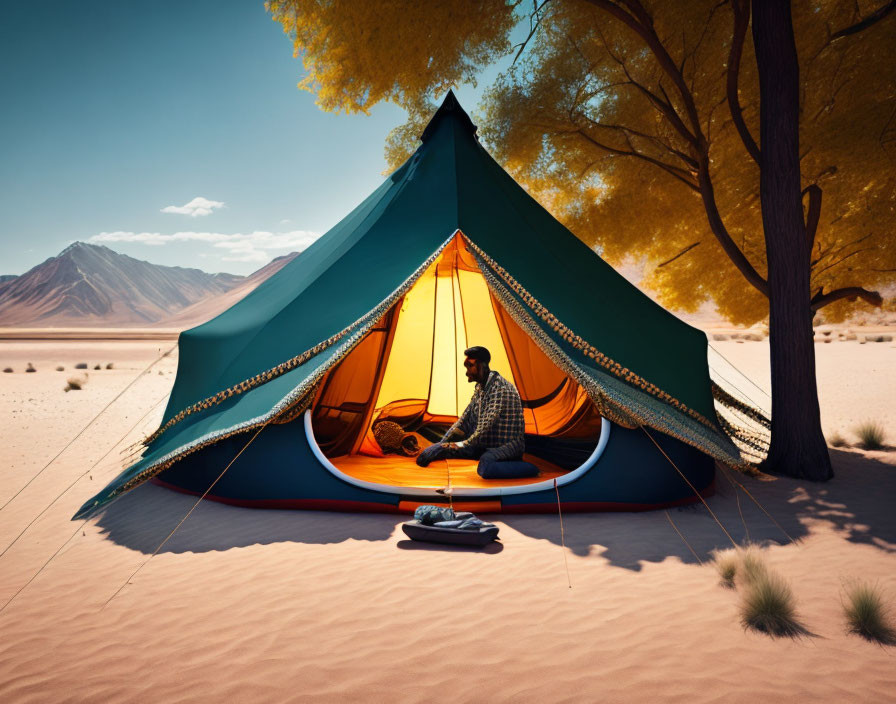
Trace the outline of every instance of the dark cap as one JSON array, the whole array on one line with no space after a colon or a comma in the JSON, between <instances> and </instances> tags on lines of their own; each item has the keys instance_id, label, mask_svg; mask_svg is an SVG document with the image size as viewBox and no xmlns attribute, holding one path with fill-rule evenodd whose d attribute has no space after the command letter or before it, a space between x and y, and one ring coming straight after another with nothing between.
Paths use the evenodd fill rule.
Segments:
<instances>
[{"instance_id":1,"label":"dark cap","mask_svg":"<svg viewBox=\"0 0 896 704\"><path fill-rule=\"evenodd\" d=\"M480 346L473 346L464 351L465 356L468 358L481 361L487 364L490 363L491 355L487 348Z\"/></svg>"}]
</instances>

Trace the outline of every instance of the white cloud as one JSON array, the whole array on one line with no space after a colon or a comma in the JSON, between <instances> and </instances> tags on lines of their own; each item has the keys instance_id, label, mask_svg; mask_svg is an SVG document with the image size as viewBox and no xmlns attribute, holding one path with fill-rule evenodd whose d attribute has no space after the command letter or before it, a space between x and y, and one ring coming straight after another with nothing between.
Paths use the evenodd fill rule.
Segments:
<instances>
[{"instance_id":1,"label":"white cloud","mask_svg":"<svg viewBox=\"0 0 896 704\"><path fill-rule=\"evenodd\" d=\"M164 213L181 214L193 217L205 216L209 215L215 210L224 207L224 202L210 200L203 197L197 197L182 206L169 205L160 210Z\"/></svg>"},{"instance_id":2,"label":"white cloud","mask_svg":"<svg viewBox=\"0 0 896 704\"><path fill-rule=\"evenodd\" d=\"M168 234L153 232L129 232L123 231L103 232L91 237L90 242L119 242L138 243L153 246L160 246L173 243L194 242L201 242L223 250L220 256L223 261L246 262L267 262L275 255L270 252L282 253L288 251L303 251L320 236L317 232L296 230L291 232L277 233L261 231L231 234L187 231Z\"/></svg>"}]
</instances>

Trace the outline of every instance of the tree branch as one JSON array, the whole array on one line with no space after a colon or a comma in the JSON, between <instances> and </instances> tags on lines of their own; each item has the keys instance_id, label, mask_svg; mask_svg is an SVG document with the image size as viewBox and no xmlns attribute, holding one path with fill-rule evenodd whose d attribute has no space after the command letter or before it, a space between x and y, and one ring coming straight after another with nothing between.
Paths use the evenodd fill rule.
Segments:
<instances>
[{"instance_id":1,"label":"tree branch","mask_svg":"<svg viewBox=\"0 0 896 704\"><path fill-rule=\"evenodd\" d=\"M883 304L883 300L880 294L874 291L870 291L860 287L844 287L825 294L820 290L811 300L810 305L813 312L817 311L821 308L834 302L845 298L853 301L859 298L874 306L879 307Z\"/></svg>"},{"instance_id":2,"label":"tree branch","mask_svg":"<svg viewBox=\"0 0 896 704\"><path fill-rule=\"evenodd\" d=\"M809 198L808 209L805 222L806 234L810 250L812 249L815 240L821 212L822 192L821 188L816 184L811 184L801 193L804 197L808 192Z\"/></svg>"},{"instance_id":3,"label":"tree branch","mask_svg":"<svg viewBox=\"0 0 896 704\"><path fill-rule=\"evenodd\" d=\"M812 275L816 278L826 271L841 264L845 261L865 251L871 251L875 248L861 248L831 263L816 271L812 271Z\"/></svg>"},{"instance_id":4,"label":"tree branch","mask_svg":"<svg viewBox=\"0 0 896 704\"><path fill-rule=\"evenodd\" d=\"M689 245L682 250L677 254L671 258L659 264L658 264L656 268L661 268L673 262L679 258L684 255L697 246L701 244L700 240Z\"/></svg>"},{"instance_id":5,"label":"tree branch","mask_svg":"<svg viewBox=\"0 0 896 704\"><path fill-rule=\"evenodd\" d=\"M587 120L592 127L603 129L621 131L629 135L639 137L650 142L667 151L672 155L682 160L692 169L696 171L698 164L696 160L671 146L655 135L650 135L634 129L620 125L602 123L592 119L586 115L582 114L583 119Z\"/></svg>"},{"instance_id":6,"label":"tree branch","mask_svg":"<svg viewBox=\"0 0 896 704\"><path fill-rule=\"evenodd\" d=\"M862 31L870 27L886 17L896 9L896 0L891 0L877 10L858 22L833 33L828 43L832 43L840 39Z\"/></svg>"},{"instance_id":7,"label":"tree branch","mask_svg":"<svg viewBox=\"0 0 896 704\"><path fill-rule=\"evenodd\" d=\"M631 9L632 14L610 0L585 0L595 7L604 11L619 20L643 39L665 73L671 78L679 93L690 123L697 147L700 151L704 151L707 145L700 124L696 105L683 77L653 28L652 18L637 0L625 0L625 4Z\"/></svg>"},{"instance_id":8,"label":"tree branch","mask_svg":"<svg viewBox=\"0 0 896 704\"><path fill-rule=\"evenodd\" d=\"M692 190L699 192L698 186L695 182L691 173L679 167L671 165L632 149L628 150L621 149L602 143L589 134L584 130L580 128L576 132L594 146L610 153L622 156L631 156L643 160L660 168L678 180Z\"/></svg>"},{"instance_id":9,"label":"tree branch","mask_svg":"<svg viewBox=\"0 0 896 704\"><path fill-rule=\"evenodd\" d=\"M724 224L715 199L714 190L709 171L708 158L701 165L698 176L700 191L711 230L732 262L751 285L768 298L769 291L767 282L752 265L746 256L732 239Z\"/></svg>"},{"instance_id":10,"label":"tree branch","mask_svg":"<svg viewBox=\"0 0 896 704\"><path fill-rule=\"evenodd\" d=\"M539 7L536 0L533 0L534 9L529 18L530 24L530 29L526 38L518 44L510 48L513 49L519 47L511 65L515 65L518 60L525 50L528 44L537 31L542 19L541 12L544 8L551 0L544 0Z\"/></svg>"},{"instance_id":11,"label":"tree branch","mask_svg":"<svg viewBox=\"0 0 896 704\"><path fill-rule=\"evenodd\" d=\"M734 27L727 68L727 97L730 111L736 128L747 151L756 163L760 164L760 150L749 130L743 117L742 108L739 101L739 71L746 34L749 26L750 10L749 1L733 0L732 7L734 18Z\"/></svg>"},{"instance_id":12,"label":"tree branch","mask_svg":"<svg viewBox=\"0 0 896 704\"><path fill-rule=\"evenodd\" d=\"M828 256L837 256L849 248L862 242L872 237L873 233L868 233L854 240L844 244L838 247L834 244L829 245L826 249L822 250L819 246L819 254L818 258L810 262L810 270Z\"/></svg>"},{"instance_id":13,"label":"tree branch","mask_svg":"<svg viewBox=\"0 0 896 704\"><path fill-rule=\"evenodd\" d=\"M697 189L701 194L711 230L727 255L749 283L767 297L769 293L767 281L760 275L730 236L719 212L709 171L709 143L702 131L694 98L676 65L654 30L651 17L638 0L622 0L630 12L611 0L585 0L592 5L620 21L642 38L662 69L671 78L679 93L691 126L690 130L683 125L670 100L666 102L637 83L632 82L647 95L680 133L684 129L698 162L697 176L698 184ZM663 165L667 171L693 188L690 183ZM594 143L593 137L582 135Z\"/></svg>"},{"instance_id":14,"label":"tree branch","mask_svg":"<svg viewBox=\"0 0 896 704\"><path fill-rule=\"evenodd\" d=\"M613 52L599 28L598 29L608 54L622 69L630 84L640 91L648 100L670 123L691 146L697 147L697 138L686 126L669 100L662 98L632 77L624 60Z\"/></svg>"}]
</instances>

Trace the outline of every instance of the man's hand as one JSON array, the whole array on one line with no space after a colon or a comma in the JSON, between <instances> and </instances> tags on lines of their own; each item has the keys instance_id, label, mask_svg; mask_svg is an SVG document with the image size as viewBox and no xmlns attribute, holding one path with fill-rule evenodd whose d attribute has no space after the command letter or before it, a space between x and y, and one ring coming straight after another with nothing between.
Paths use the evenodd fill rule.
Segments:
<instances>
[{"instance_id":1,"label":"man's hand","mask_svg":"<svg viewBox=\"0 0 896 704\"><path fill-rule=\"evenodd\" d=\"M457 444L453 442L449 442L445 443L442 443L442 446L447 449L453 451L457 449Z\"/></svg>"}]
</instances>

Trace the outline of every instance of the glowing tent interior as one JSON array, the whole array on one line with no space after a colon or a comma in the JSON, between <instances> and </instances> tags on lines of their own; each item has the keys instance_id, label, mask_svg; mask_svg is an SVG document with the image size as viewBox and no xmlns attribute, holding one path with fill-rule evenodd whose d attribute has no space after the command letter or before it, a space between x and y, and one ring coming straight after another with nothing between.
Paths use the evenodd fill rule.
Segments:
<instances>
[{"instance_id":1,"label":"glowing tent interior","mask_svg":"<svg viewBox=\"0 0 896 704\"><path fill-rule=\"evenodd\" d=\"M311 421L316 443L336 467L352 476L391 486L439 488L444 486L461 487L511 486L519 483L528 484L562 475L573 464L580 465L593 451L600 433L601 419L585 390L552 362L492 295L460 232L456 234L410 290L384 315L350 354L323 379L314 403ZM475 344L487 347L492 355L491 368L515 384L522 398L530 451L527 457L542 469L539 477L521 480L482 480L475 472L476 461L454 460L423 470L408 456L383 451L372 432L380 421L393 421L406 430L413 429L420 446L440 437L467 406L474 389L465 376L463 351Z\"/></svg>"},{"instance_id":2,"label":"glowing tent interior","mask_svg":"<svg viewBox=\"0 0 896 704\"><path fill-rule=\"evenodd\" d=\"M625 280L546 211L502 170L479 143L473 123L450 92L422 135L415 154L360 205L292 262L218 317L180 335L178 372L160 428L146 440L142 457L83 505L75 517L86 517L147 480L223 502L249 506L397 511L444 499L434 490L451 482L455 497L478 503L478 511L556 511L558 501L571 510L633 510L691 502L714 486L714 460L739 466L755 439L734 421L755 418L755 410L730 398L709 379L706 336L669 313ZM533 480L481 480L463 463L433 463L435 475L423 472L408 458L379 452L370 429L384 419L431 440L455 418L473 392L461 371L462 350L471 343L491 349L494 368L517 385L526 406L527 450L540 461L541 475Z\"/></svg>"}]
</instances>

